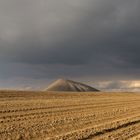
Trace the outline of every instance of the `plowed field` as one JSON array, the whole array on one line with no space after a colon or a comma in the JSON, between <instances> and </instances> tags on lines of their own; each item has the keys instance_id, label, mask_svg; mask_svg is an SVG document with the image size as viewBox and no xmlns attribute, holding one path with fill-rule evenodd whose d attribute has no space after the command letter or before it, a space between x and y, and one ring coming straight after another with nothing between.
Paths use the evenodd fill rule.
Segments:
<instances>
[{"instance_id":1,"label":"plowed field","mask_svg":"<svg viewBox=\"0 0 140 140\"><path fill-rule=\"evenodd\" d=\"M0 94L0 140L65 140L63 139L72 140L116 140L135 139L140 133L140 93L100 93L102 92L94 93L65 93L43 92L29 92L7 91L1 91Z\"/></svg>"}]
</instances>

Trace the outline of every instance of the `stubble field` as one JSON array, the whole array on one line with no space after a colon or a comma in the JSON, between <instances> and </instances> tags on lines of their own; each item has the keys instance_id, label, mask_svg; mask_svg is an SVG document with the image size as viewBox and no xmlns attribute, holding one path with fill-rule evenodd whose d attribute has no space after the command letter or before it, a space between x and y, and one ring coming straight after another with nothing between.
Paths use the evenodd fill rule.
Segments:
<instances>
[{"instance_id":1,"label":"stubble field","mask_svg":"<svg viewBox=\"0 0 140 140\"><path fill-rule=\"evenodd\" d=\"M117 140L134 139L138 139L140 132L140 93L100 93L102 92L94 93L65 93L43 92L34 92L4 91L0 91L0 140L66 140L64 139L73 140Z\"/></svg>"}]
</instances>

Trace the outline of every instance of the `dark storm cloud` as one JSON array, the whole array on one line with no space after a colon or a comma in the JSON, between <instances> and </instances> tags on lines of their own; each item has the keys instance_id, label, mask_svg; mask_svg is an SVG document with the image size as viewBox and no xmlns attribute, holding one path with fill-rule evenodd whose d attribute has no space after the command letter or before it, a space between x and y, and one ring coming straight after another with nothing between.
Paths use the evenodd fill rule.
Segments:
<instances>
[{"instance_id":1,"label":"dark storm cloud","mask_svg":"<svg viewBox=\"0 0 140 140\"><path fill-rule=\"evenodd\" d=\"M27 0L23 1L15 0L0 0L0 7L0 62L3 69L0 73L0 77L9 76L11 75L16 76L40 78L44 77L48 78L67 77L88 77L86 78L94 77L96 80L101 79L139 79L140 61L140 54L139 56L140 48L140 18L139 11L140 1L138 0L85 0L73 0L69 1L63 0L39 0Z\"/></svg>"}]
</instances>

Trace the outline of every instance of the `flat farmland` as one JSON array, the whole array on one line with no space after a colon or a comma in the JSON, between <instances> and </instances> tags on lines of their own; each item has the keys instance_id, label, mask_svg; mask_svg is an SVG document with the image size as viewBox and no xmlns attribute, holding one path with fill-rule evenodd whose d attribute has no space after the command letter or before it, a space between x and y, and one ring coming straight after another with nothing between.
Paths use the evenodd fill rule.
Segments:
<instances>
[{"instance_id":1,"label":"flat farmland","mask_svg":"<svg viewBox=\"0 0 140 140\"><path fill-rule=\"evenodd\" d=\"M86 93L58 92L44 92L10 91L0 91L0 140L119 140L134 139L140 135L140 93L104 93L100 92L94 93Z\"/></svg>"}]
</instances>

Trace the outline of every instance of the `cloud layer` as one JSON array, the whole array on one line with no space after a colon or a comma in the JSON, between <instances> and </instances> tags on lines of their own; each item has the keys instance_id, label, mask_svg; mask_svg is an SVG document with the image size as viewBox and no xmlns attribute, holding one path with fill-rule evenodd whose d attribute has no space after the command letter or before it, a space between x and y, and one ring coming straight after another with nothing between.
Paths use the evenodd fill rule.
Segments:
<instances>
[{"instance_id":1,"label":"cloud layer","mask_svg":"<svg viewBox=\"0 0 140 140\"><path fill-rule=\"evenodd\" d=\"M81 80L85 79L93 81L106 80L140 80L139 70L140 72L140 54L139 56L140 48L140 39L139 41L140 33L140 8L139 10L140 0L86 0L73 0L69 1L63 0L39 0L26 0L22 1L16 0L0 0L0 7L0 61L1 67L0 76L1 80L4 79L24 77L24 79L28 78L37 80L40 79L52 80L59 77L73 78Z\"/></svg>"}]
</instances>

